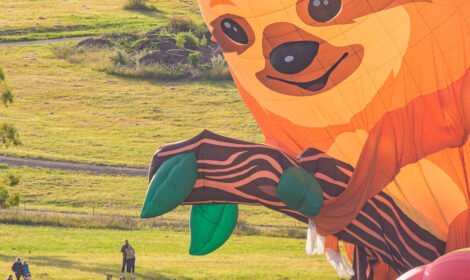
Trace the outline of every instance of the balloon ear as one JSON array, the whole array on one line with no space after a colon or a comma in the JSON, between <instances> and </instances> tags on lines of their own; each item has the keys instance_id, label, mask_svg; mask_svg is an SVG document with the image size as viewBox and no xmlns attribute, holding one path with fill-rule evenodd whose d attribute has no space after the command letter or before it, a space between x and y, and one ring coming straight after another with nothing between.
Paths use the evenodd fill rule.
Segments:
<instances>
[{"instance_id":1,"label":"balloon ear","mask_svg":"<svg viewBox=\"0 0 470 280\"><path fill-rule=\"evenodd\" d=\"M174 209L182 203L189 195L193 189L197 176L197 160L194 153L183 153L175 156L164 162L157 171L150 183L145 200L141 215L142 218L150 218L162 215Z\"/></svg>"},{"instance_id":2,"label":"balloon ear","mask_svg":"<svg viewBox=\"0 0 470 280\"><path fill-rule=\"evenodd\" d=\"M299 212L308 217L313 217L318 215L323 204L323 199L322 190L319 184L312 174L310 174L302 168L298 167L290 167L283 172L277 188L278 198L290 208Z\"/></svg>"},{"instance_id":3,"label":"balloon ear","mask_svg":"<svg viewBox=\"0 0 470 280\"><path fill-rule=\"evenodd\" d=\"M191 242L189 252L192 255L205 255L214 251L224 244L231 235L237 223L238 217L238 205L234 204L205 204L201 205L192 205L190 220Z\"/></svg>"}]
</instances>

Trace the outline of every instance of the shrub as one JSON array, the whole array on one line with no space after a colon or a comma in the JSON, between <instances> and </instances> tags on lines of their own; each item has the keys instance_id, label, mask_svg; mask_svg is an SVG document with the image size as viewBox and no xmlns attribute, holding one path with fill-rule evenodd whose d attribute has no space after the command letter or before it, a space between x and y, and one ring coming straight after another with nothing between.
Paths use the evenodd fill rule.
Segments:
<instances>
[{"instance_id":1,"label":"shrub","mask_svg":"<svg viewBox=\"0 0 470 280\"><path fill-rule=\"evenodd\" d=\"M200 24L196 26L194 30L192 30L193 34L200 38L205 37L211 38L210 37L212 36L209 30L205 24Z\"/></svg>"},{"instance_id":2,"label":"shrub","mask_svg":"<svg viewBox=\"0 0 470 280\"><path fill-rule=\"evenodd\" d=\"M0 186L0 208L3 209L7 208L7 201L8 203L9 194L7 190L4 187Z\"/></svg>"},{"instance_id":3,"label":"shrub","mask_svg":"<svg viewBox=\"0 0 470 280\"><path fill-rule=\"evenodd\" d=\"M0 145L2 145L5 147L7 147L12 144L16 146L21 144L21 142L19 139L19 134L14 126L10 124L5 124L5 123L0 125Z\"/></svg>"},{"instance_id":4,"label":"shrub","mask_svg":"<svg viewBox=\"0 0 470 280\"><path fill-rule=\"evenodd\" d=\"M5 75L2 68L0 68L0 81L4 81L5 79Z\"/></svg>"},{"instance_id":5,"label":"shrub","mask_svg":"<svg viewBox=\"0 0 470 280\"><path fill-rule=\"evenodd\" d=\"M19 185L20 179L19 177L14 175L15 174L7 174L4 178L4 184L11 187Z\"/></svg>"},{"instance_id":6,"label":"shrub","mask_svg":"<svg viewBox=\"0 0 470 280\"><path fill-rule=\"evenodd\" d=\"M206 79L213 80L228 80L232 79L231 73L230 72L226 64L223 56L219 54L219 55L215 56L211 58L211 63L210 67L207 72L206 70L205 77Z\"/></svg>"},{"instance_id":7,"label":"shrub","mask_svg":"<svg viewBox=\"0 0 470 280\"><path fill-rule=\"evenodd\" d=\"M190 64L194 67L198 67L200 65L201 59L201 53L197 51L195 52L193 52L189 53L188 58Z\"/></svg>"},{"instance_id":8,"label":"shrub","mask_svg":"<svg viewBox=\"0 0 470 280\"><path fill-rule=\"evenodd\" d=\"M156 9L155 7L147 4L148 1L146 0L127 0L127 2L124 7L124 9L128 10L143 11L155 11Z\"/></svg>"},{"instance_id":9,"label":"shrub","mask_svg":"<svg viewBox=\"0 0 470 280\"><path fill-rule=\"evenodd\" d=\"M20 203L20 195L17 193L14 194L10 196L9 197L7 203L8 207L15 207L19 205Z\"/></svg>"},{"instance_id":10,"label":"shrub","mask_svg":"<svg viewBox=\"0 0 470 280\"><path fill-rule=\"evenodd\" d=\"M202 36L202 37L199 42L200 46L207 46L208 41L207 40L206 36Z\"/></svg>"},{"instance_id":11,"label":"shrub","mask_svg":"<svg viewBox=\"0 0 470 280\"><path fill-rule=\"evenodd\" d=\"M117 50L114 54L110 56L110 59L113 65L118 66L124 66L130 64L131 60L126 53L122 52L121 50Z\"/></svg>"},{"instance_id":12,"label":"shrub","mask_svg":"<svg viewBox=\"0 0 470 280\"><path fill-rule=\"evenodd\" d=\"M189 18L181 16L178 16L170 18L170 22L168 26L172 29L173 29L173 32L187 32L192 31L198 28L198 25L193 21Z\"/></svg>"},{"instance_id":13,"label":"shrub","mask_svg":"<svg viewBox=\"0 0 470 280\"><path fill-rule=\"evenodd\" d=\"M175 36L176 42L177 47L181 49L197 49L199 45L199 40L193 33L189 32L180 32Z\"/></svg>"},{"instance_id":14,"label":"shrub","mask_svg":"<svg viewBox=\"0 0 470 280\"><path fill-rule=\"evenodd\" d=\"M7 106L12 103L13 103L13 95L10 89L6 86L4 86L2 90L1 97L2 101L5 106Z\"/></svg>"},{"instance_id":15,"label":"shrub","mask_svg":"<svg viewBox=\"0 0 470 280\"><path fill-rule=\"evenodd\" d=\"M20 201L20 197L19 194L15 193L14 195L10 195L7 189L3 187L0 187L0 209L4 209L13 207L18 206Z\"/></svg>"},{"instance_id":16,"label":"shrub","mask_svg":"<svg viewBox=\"0 0 470 280\"><path fill-rule=\"evenodd\" d=\"M226 63L224 58L222 55L218 54L218 55L212 57L211 60L212 69L217 72L220 72L226 69Z\"/></svg>"},{"instance_id":17,"label":"shrub","mask_svg":"<svg viewBox=\"0 0 470 280\"><path fill-rule=\"evenodd\" d=\"M170 33L167 28L167 27L164 26L160 29L159 36L164 37L169 36L170 34Z\"/></svg>"}]
</instances>

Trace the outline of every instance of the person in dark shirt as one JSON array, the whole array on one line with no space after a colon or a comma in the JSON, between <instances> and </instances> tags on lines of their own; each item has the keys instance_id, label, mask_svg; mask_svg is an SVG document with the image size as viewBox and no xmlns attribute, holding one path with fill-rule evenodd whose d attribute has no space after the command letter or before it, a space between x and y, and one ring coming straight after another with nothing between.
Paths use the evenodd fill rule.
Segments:
<instances>
[{"instance_id":1,"label":"person in dark shirt","mask_svg":"<svg viewBox=\"0 0 470 280\"><path fill-rule=\"evenodd\" d=\"M18 257L16 261L12 266L12 270L15 274L17 280L19 280L23 273L23 267L20 256Z\"/></svg>"},{"instance_id":2,"label":"person in dark shirt","mask_svg":"<svg viewBox=\"0 0 470 280\"><path fill-rule=\"evenodd\" d=\"M127 240L125 240L125 244L121 247L121 252L123 256L122 265L121 273L124 273L126 266L127 261L126 252L130 247L129 241Z\"/></svg>"}]
</instances>

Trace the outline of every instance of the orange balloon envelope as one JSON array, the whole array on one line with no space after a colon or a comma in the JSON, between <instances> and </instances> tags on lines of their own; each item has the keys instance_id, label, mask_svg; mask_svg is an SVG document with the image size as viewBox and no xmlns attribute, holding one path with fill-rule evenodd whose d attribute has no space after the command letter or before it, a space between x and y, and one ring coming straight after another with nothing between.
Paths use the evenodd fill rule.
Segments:
<instances>
[{"instance_id":1,"label":"orange balloon envelope","mask_svg":"<svg viewBox=\"0 0 470 280\"><path fill-rule=\"evenodd\" d=\"M269 148L223 137L206 132L190 140L164 147L155 155L152 175L168 158L184 151L196 154L199 170L204 170L188 188L189 195L184 202L188 204L219 203L241 203L266 206L308 223L310 232L316 231L327 238L330 248L339 248L331 243L339 239L354 244L354 270L356 279L374 279L374 266L382 266L376 271L403 273L414 267L429 263L445 253L447 241L450 251L470 245L469 231L470 181L470 24L470 0L199 0L202 14L214 38L222 49L238 90L262 130ZM339 259L338 249L327 257L342 270L343 260ZM309 245L325 242L311 233ZM323 191L323 201L316 200L320 195L312 173ZM264 166L251 162L255 159L264 158ZM438 276L441 265L431 269ZM305 201L298 193L311 195ZM241 170L238 162L247 169Z\"/></svg>"}]
</instances>

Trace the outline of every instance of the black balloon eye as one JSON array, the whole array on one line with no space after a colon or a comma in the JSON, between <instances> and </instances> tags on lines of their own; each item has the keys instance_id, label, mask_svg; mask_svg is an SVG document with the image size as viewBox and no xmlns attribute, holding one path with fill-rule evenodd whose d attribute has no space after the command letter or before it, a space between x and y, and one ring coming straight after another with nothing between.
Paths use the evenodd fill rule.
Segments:
<instances>
[{"instance_id":1,"label":"black balloon eye","mask_svg":"<svg viewBox=\"0 0 470 280\"><path fill-rule=\"evenodd\" d=\"M329 21L338 15L341 10L342 6L342 0L310 0L309 4L308 9L310 15L315 21L323 23Z\"/></svg>"},{"instance_id":2,"label":"black balloon eye","mask_svg":"<svg viewBox=\"0 0 470 280\"><path fill-rule=\"evenodd\" d=\"M281 73L286 74L295 74L300 72L307 68L312 62L316 56L318 52L319 48L319 43L311 41L301 41L299 42L291 42L285 43L277 47L271 52L270 57L270 61L275 70Z\"/></svg>"},{"instance_id":3,"label":"black balloon eye","mask_svg":"<svg viewBox=\"0 0 470 280\"><path fill-rule=\"evenodd\" d=\"M248 42L248 37L246 33L243 29L238 23L231 19L223 19L221 23L221 27L225 35L227 36L233 41L240 44L247 44Z\"/></svg>"}]
</instances>

